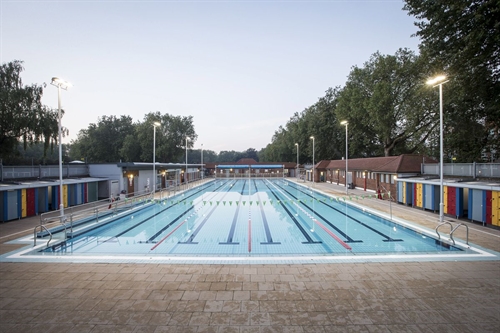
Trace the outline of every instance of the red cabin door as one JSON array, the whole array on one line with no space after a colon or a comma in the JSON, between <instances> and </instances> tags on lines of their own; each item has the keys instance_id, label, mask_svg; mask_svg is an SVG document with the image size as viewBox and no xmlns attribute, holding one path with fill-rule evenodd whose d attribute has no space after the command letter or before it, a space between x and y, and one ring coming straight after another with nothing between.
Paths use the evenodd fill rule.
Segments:
<instances>
[{"instance_id":1,"label":"red cabin door","mask_svg":"<svg viewBox=\"0 0 500 333\"><path fill-rule=\"evenodd\" d=\"M33 216L36 214L35 209L35 190L34 188L30 188L26 190L27 202L27 216Z\"/></svg>"},{"instance_id":2,"label":"red cabin door","mask_svg":"<svg viewBox=\"0 0 500 333\"><path fill-rule=\"evenodd\" d=\"M449 215L456 216L456 189L457 188L448 186L447 189L447 212Z\"/></svg>"},{"instance_id":3,"label":"red cabin door","mask_svg":"<svg viewBox=\"0 0 500 333\"><path fill-rule=\"evenodd\" d=\"M486 216L485 216L487 225L488 224L492 224L492 191L487 190L486 193Z\"/></svg>"}]
</instances>

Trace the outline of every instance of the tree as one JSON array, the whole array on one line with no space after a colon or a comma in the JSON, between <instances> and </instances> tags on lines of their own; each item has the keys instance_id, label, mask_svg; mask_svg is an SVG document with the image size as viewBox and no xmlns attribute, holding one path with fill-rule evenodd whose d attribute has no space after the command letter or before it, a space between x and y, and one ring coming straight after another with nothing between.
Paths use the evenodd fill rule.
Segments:
<instances>
[{"instance_id":1,"label":"tree","mask_svg":"<svg viewBox=\"0 0 500 333\"><path fill-rule=\"evenodd\" d=\"M499 108L500 102L500 24L498 18L500 14L500 6L498 0L457 0L451 1L405 0L404 9L418 20L414 24L420 29L415 35L421 39L420 52L438 72L446 72L450 80L446 85L447 101L445 112L445 124L452 123L453 131L445 135L445 147L459 150L464 161L478 160L485 152L498 152L500 135L499 136L500 114ZM473 128L473 142L466 140L469 128Z\"/></svg>"},{"instance_id":2,"label":"tree","mask_svg":"<svg viewBox=\"0 0 500 333\"><path fill-rule=\"evenodd\" d=\"M340 93L336 112L338 119L345 119L349 121L349 145L354 151L365 157L415 152L424 145L430 133L439 123L435 112L437 100L433 98L430 90L425 86L426 68L414 53L406 49L399 49L394 56L390 55L386 56L376 52L362 68L353 67L346 84Z\"/></svg>"},{"instance_id":3,"label":"tree","mask_svg":"<svg viewBox=\"0 0 500 333\"><path fill-rule=\"evenodd\" d=\"M133 123L131 116L122 116L118 118L114 116L104 116L98 119L98 124L90 124L88 128L80 131L77 140L72 141L71 157L75 159L85 158L90 162L98 163L103 162L118 162L119 160L131 162L153 162L153 146L154 138L153 123L158 121L161 125L156 128L155 152L157 162L182 162L185 154L185 138L189 136L188 147L192 147L197 138L191 116L174 116L157 112L145 114L143 122Z\"/></svg>"},{"instance_id":4,"label":"tree","mask_svg":"<svg viewBox=\"0 0 500 333\"><path fill-rule=\"evenodd\" d=\"M58 112L42 105L41 100L43 93L43 87L35 84L24 86L21 79L21 73L24 69L21 61L16 60L12 62L0 65L0 157L7 158L17 152L16 148L18 141L22 141L26 150L27 144L34 144L40 142L44 142L44 156L50 144L58 141ZM66 129L62 129L64 135L67 131Z\"/></svg>"},{"instance_id":5,"label":"tree","mask_svg":"<svg viewBox=\"0 0 500 333\"><path fill-rule=\"evenodd\" d=\"M340 149L343 145L342 129L336 116L335 110L337 102L338 88L329 88L323 97L319 98L317 102L300 113L297 112L290 118L285 127L281 126L275 132L272 138L272 142L259 152L259 156L262 161L276 162L291 161L297 161L297 149L296 142L299 146L299 163L312 163L313 148L311 136L315 136L315 162L324 159L328 159L341 158L343 150Z\"/></svg>"},{"instance_id":6,"label":"tree","mask_svg":"<svg viewBox=\"0 0 500 333\"><path fill-rule=\"evenodd\" d=\"M131 116L122 116L118 118L115 116L103 116L98 119L97 124L91 123L88 128L80 131L78 135L78 140L72 141L71 158L79 160L83 158L91 162L118 162L121 158L122 150L126 137L134 132L135 128Z\"/></svg>"},{"instance_id":7,"label":"tree","mask_svg":"<svg viewBox=\"0 0 500 333\"><path fill-rule=\"evenodd\" d=\"M153 121L157 121L161 124L156 131L156 141L157 145L156 150L157 155L155 160L163 162L185 162L186 137L188 137L187 145L188 149L193 147L198 137L195 131L192 116L176 116L168 114L161 114L159 111L154 113L150 113L145 116L144 121L141 125L147 124L145 130L141 132L140 136L141 140L142 153L141 158L145 161L152 161L153 137L152 125Z\"/></svg>"},{"instance_id":8,"label":"tree","mask_svg":"<svg viewBox=\"0 0 500 333\"><path fill-rule=\"evenodd\" d=\"M241 152L231 151L220 151L218 157L218 161L216 162L236 162L241 158L242 154Z\"/></svg>"},{"instance_id":9,"label":"tree","mask_svg":"<svg viewBox=\"0 0 500 333\"><path fill-rule=\"evenodd\" d=\"M191 163L196 164L200 164L201 162L201 149L191 149L189 150L188 151L188 161L191 165ZM210 150L203 150L203 162L204 164L212 162L217 162L217 155L214 151Z\"/></svg>"}]
</instances>

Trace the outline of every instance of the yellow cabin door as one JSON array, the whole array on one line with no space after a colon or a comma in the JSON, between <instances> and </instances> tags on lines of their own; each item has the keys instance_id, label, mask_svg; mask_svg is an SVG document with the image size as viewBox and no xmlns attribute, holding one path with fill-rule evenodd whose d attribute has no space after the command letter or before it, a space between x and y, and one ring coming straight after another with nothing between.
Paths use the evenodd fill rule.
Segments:
<instances>
[{"instance_id":1,"label":"yellow cabin door","mask_svg":"<svg viewBox=\"0 0 500 333\"><path fill-rule=\"evenodd\" d=\"M419 183L417 183L417 195L416 202L418 207L423 207L423 184Z\"/></svg>"},{"instance_id":2,"label":"yellow cabin door","mask_svg":"<svg viewBox=\"0 0 500 333\"><path fill-rule=\"evenodd\" d=\"M27 215L27 198L26 189L22 189L21 192L21 217L26 217Z\"/></svg>"},{"instance_id":3,"label":"yellow cabin door","mask_svg":"<svg viewBox=\"0 0 500 333\"><path fill-rule=\"evenodd\" d=\"M500 226L500 191L492 191L492 212L491 210L492 218L492 225Z\"/></svg>"},{"instance_id":4,"label":"yellow cabin door","mask_svg":"<svg viewBox=\"0 0 500 333\"><path fill-rule=\"evenodd\" d=\"M68 185L63 185L63 203L65 208L68 207Z\"/></svg>"},{"instance_id":5,"label":"yellow cabin door","mask_svg":"<svg viewBox=\"0 0 500 333\"><path fill-rule=\"evenodd\" d=\"M444 214L448 214L448 204L447 206L448 198L448 186L443 186L443 212Z\"/></svg>"}]
</instances>

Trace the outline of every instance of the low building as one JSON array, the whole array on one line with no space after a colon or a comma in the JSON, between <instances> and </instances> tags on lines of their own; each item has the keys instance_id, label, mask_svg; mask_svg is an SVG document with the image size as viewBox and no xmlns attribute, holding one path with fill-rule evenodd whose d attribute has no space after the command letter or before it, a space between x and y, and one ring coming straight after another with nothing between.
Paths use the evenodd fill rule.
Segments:
<instances>
[{"instance_id":1,"label":"low building","mask_svg":"<svg viewBox=\"0 0 500 333\"><path fill-rule=\"evenodd\" d=\"M212 176L237 177L241 177L249 172L254 176L256 175L268 177L296 177L297 165L295 162L258 162L251 158L243 158L235 162L222 162L212 163L214 162L205 163L205 175Z\"/></svg>"},{"instance_id":2,"label":"low building","mask_svg":"<svg viewBox=\"0 0 500 333\"><path fill-rule=\"evenodd\" d=\"M390 192L395 195L397 188L396 179L399 177L407 177L416 176L421 174L422 163L438 163L429 157L424 157L420 155L407 154L403 154L398 156L364 158L360 158L344 160L323 160L316 164L315 169L315 182L328 182L344 186L348 183L348 187L362 189L366 191L383 192Z\"/></svg>"}]
</instances>

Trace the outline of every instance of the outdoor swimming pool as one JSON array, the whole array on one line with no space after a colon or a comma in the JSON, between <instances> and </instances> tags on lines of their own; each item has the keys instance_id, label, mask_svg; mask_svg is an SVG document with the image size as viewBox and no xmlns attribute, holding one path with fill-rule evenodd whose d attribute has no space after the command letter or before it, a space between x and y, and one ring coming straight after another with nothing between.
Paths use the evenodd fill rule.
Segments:
<instances>
[{"instance_id":1,"label":"outdoor swimming pool","mask_svg":"<svg viewBox=\"0 0 500 333\"><path fill-rule=\"evenodd\" d=\"M300 185L281 179L228 179L212 181L136 211L122 212L108 222L86 232L74 232L71 238L38 251L45 255L99 255L198 256L269 256L340 255L432 253L464 253L466 249L443 243L431 237L352 206L343 201L322 194Z\"/></svg>"},{"instance_id":2,"label":"outdoor swimming pool","mask_svg":"<svg viewBox=\"0 0 500 333\"><path fill-rule=\"evenodd\" d=\"M211 180L167 198L134 206L130 209L118 211L96 222L90 222L74 228L63 238L63 232L56 233L47 247L47 238L38 238L37 246L33 246L33 237L19 239L13 242L32 243L20 250L1 256L0 261L92 262L191 263L271 263L404 261L455 260L499 260L498 253L475 246L470 246L457 239L455 245L448 239L437 240L436 232L368 208L343 197L335 197L285 179L212 179Z\"/></svg>"}]
</instances>

